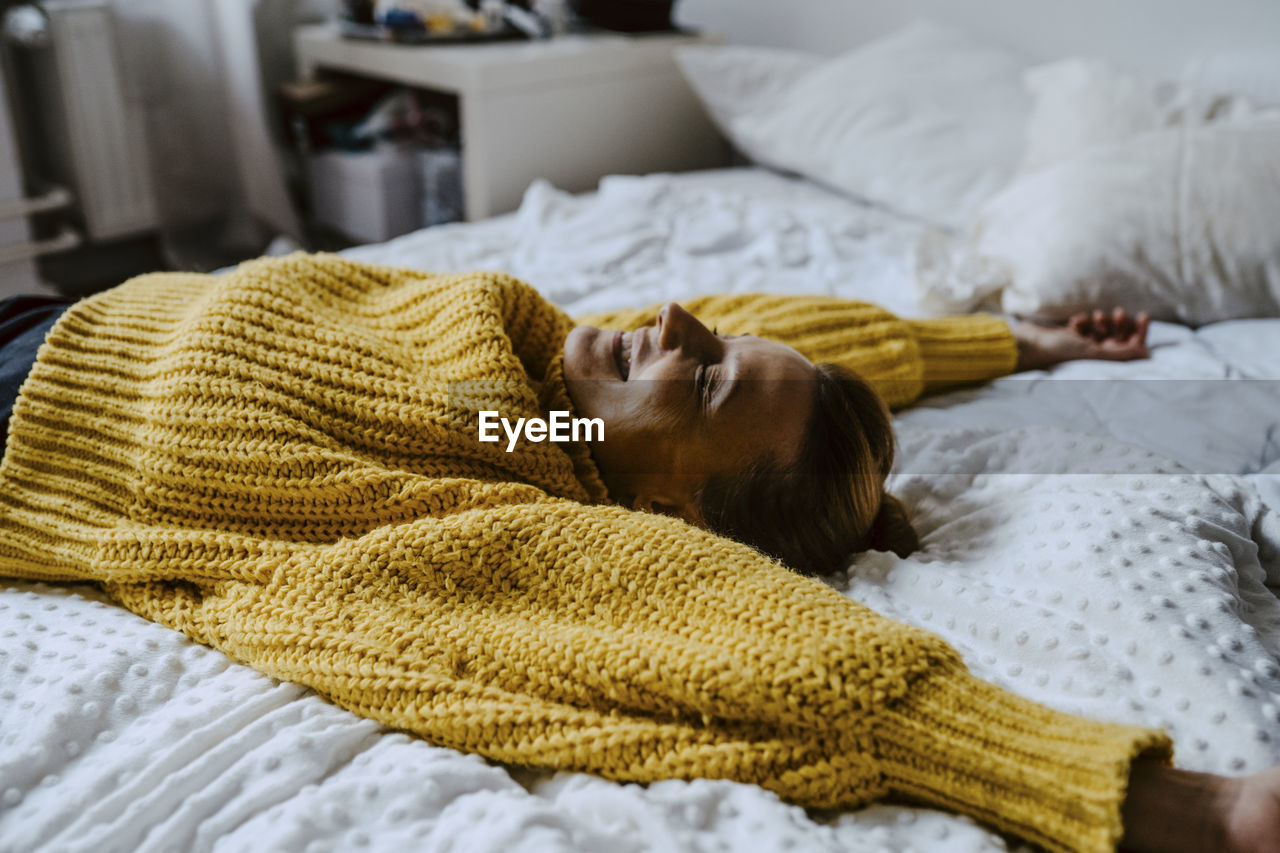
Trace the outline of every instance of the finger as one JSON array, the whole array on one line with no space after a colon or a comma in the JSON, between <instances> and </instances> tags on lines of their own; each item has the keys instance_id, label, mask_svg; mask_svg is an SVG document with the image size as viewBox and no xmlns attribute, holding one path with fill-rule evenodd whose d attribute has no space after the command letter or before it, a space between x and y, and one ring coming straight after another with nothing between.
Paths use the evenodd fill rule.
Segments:
<instances>
[{"instance_id":1,"label":"finger","mask_svg":"<svg viewBox=\"0 0 1280 853\"><path fill-rule=\"evenodd\" d=\"M1090 316L1088 312L1079 312L1069 317L1066 326L1074 333L1081 336L1088 336L1090 333Z\"/></svg>"},{"instance_id":2,"label":"finger","mask_svg":"<svg viewBox=\"0 0 1280 853\"><path fill-rule=\"evenodd\" d=\"M1111 360L1122 361L1149 358L1150 354L1146 339L1149 330L1150 318L1148 312L1140 312L1133 320L1134 329L1127 337L1112 337L1098 344L1099 357Z\"/></svg>"},{"instance_id":3,"label":"finger","mask_svg":"<svg viewBox=\"0 0 1280 853\"><path fill-rule=\"evenodd\" d=\"M1111 317L1113 334L1122 339L1126 339L1132 334L1134 327L1133 321L1126 310L1121 306L1117 306L1113 309Z\"/></svg>"},{"instance_id":4,"label":"finger","mask_svg":"<svg viewBox=\"0 0 1280 853\"><path fill-rule=\"evenodd\" d=\"M1109 335L1109 321L1106 313L1100 309L1094 309L1092 316L1092 336L1097 341L1102 341Z\"/></svg>"}]
</instances>

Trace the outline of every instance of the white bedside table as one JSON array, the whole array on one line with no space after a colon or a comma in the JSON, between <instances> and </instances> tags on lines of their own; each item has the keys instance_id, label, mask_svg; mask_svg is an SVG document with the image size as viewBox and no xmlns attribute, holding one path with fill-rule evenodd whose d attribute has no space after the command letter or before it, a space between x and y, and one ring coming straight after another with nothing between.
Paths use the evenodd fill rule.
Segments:
<instances>
[{"instance_id":1,"label":"white bedside table","mask_svg":"<svg viewBox=\"0 0 1280 853\"><path fill-rule=\"evenodd\" d=\"M298 27L294 37L299 75L305 78L327 69L453 94L458 97L462 150L463 189L467 220L475 220L516 209L528 184L539 176L568 191L592 190L606 174L689 170L723 165L725 149L699 102L679 73L672 54L678 46L710 42L704 37L674 34L623 35L619 34L564 35L545 41L428 46L345 39L329 24Z\"/></svg>"}]
</instances>

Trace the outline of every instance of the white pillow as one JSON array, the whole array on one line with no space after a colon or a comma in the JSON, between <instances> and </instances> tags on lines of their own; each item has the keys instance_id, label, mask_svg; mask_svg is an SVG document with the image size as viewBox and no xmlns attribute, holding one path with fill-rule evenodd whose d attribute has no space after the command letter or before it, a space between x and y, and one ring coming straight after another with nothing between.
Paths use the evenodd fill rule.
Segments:
<instances>
[{"instance_id":1,"label":"white pillow","mask_svg":"<svg viewBox=\"0 0 1280 853\"><path fill-rule=\"evenodd\" d=\"M1183 69L1181 78L1187 85L1202 91L1218 93L1232 93L1249 99L1252 103L1265 107L1280 107L1280 55L1275 51L1233 51L1197 55L1192 58Z\"/></svg>"},{"instance_id":2,"label":"white pillow","mask_svg":"<svg viewBox=\"0 0 1280 853\"><path fill-rule=\"evenodd\" d=\"M1148 84L1097 59L1073 58L1028 69L1023 78L1033 101L1022 171L1027 173L1068 158L1089 147L1116 141L1161 127L1168 120L1154 89Z\"/></svg>"},{"instance_id":3,"label":"white pillow","mask_svg":"<svg viewBox=\"0 0 1280 853\"><path fill-rule=\"evenodd\" d=\"M727 128L753 109L778 109L785 100L789 91L802 76L822 64L821 58L811 54L781 49L743 46L691 46L677 49L676 56L681 69L719 127Z\"/></svg>"},{"instance_id":4,"label":"white pillow","mask_svg":"<svg viewBox=\"0 0 1280 853\"><path fill-rule=\"evenodd\" d=\"M1014 52L981 43L961 32L930 22L923 22L804 70L794 56L778 62L778 78L759 87L738 85L743 78L764 79L769 55L719 47L690 48L680 54L682 69L725 135L748 157L762 164L794 173L942 227L959 229L967 225L979 206L1010 179L1020 162L1030 101L1020 81L1024 63ZM739 73L732 69L740 62L749 66Z\"/></svg>"},{"instance_id":5,"label":"white pillow","mask_svg":"<svg viewBox=\"0 0 1280 853\"><path fill-rule=\"evenodd\" d=\"M1151 312L1154 317L1197 325L1239 317L1280 316L1280 118L1262 117L1249 120L1160 130L1089 149L1079 155L1020 178L985 205L976 223L971 248L989 279L973 285L975 295L1003 287L1002 306L1006 312L1057 320L1081 309L1118 305Z\"/></svg>"},{"instance_id":6,"label":"white pillow","mask_svg":"<svg viewBox=\"0 0 1280 853\"><path fill-rule=\"evenodd\" d=\"M1093 146L1115 142L1141 133L1179 124L1192 125L1246 118L1256 110L1241 96L1207 94L1193 87L1165 83L1154 85L1101 59L1075 57L1027 69L1023 80L1032 100L1026 150L1020 172L1026 173L1069 158Z\"/></svg>"}]
</instances>

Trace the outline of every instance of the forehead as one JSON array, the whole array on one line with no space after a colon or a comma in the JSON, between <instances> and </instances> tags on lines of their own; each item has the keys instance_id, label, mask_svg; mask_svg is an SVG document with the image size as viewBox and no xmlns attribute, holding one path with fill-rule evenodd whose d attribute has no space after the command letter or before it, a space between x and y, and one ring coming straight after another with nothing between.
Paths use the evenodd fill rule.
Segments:
<instances>
[{"instance_id":1,"label":"forehead","mask_svg":"<svg viewBox=\"0 0 1280 853\"><path fill-rule=\"evenodd\" d=\"M812 381L816 375L815 369L811 362L794 349L781 343L753 336L740 336L727 341L725 363L741 379L785 381Z\"/></svg>"}]
</instances>

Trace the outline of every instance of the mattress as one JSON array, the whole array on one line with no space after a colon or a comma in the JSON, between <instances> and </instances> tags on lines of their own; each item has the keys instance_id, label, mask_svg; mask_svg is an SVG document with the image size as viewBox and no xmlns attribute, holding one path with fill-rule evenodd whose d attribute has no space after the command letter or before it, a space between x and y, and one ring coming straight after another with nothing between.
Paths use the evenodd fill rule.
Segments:
<instances>
[{"instance_id":1,"label":"mattress","mask_svg":"<svg viewBox=\"0 0 1280 853\"><path fill-rule=\"evenodd\" d=\"M944 635L978 675L1066 712L1167 728L1176 740L1176 762L1189 768L1237 775L1280 763L1280 602L1280 320L1248 320L1192 329L1155 323L1150 360L1125 364L1079 362L929 399L897 417L900 454L889 486L910 508L924 547L908 559L873 552L859 556L829 583L881 612ZM1005 851L1008 841L965 818L927 809L884 804L849 813L809 813L753 786L708 780L619 785L592 776L501 766L393 732L335 707L307 690L276 681L115 606L95 588L0 581L0 851L324 850L607 851L824 850ZM435 270L494 268L520 275L573 313L732 291L817 292L871 300L903 313L916 313L912 268L919 227L796 180L757 169L608 179L590 196L571 196L535 183L518 213L481 223L434 228L348 253L363 259Z\"/></svg>"}]
</instances>

